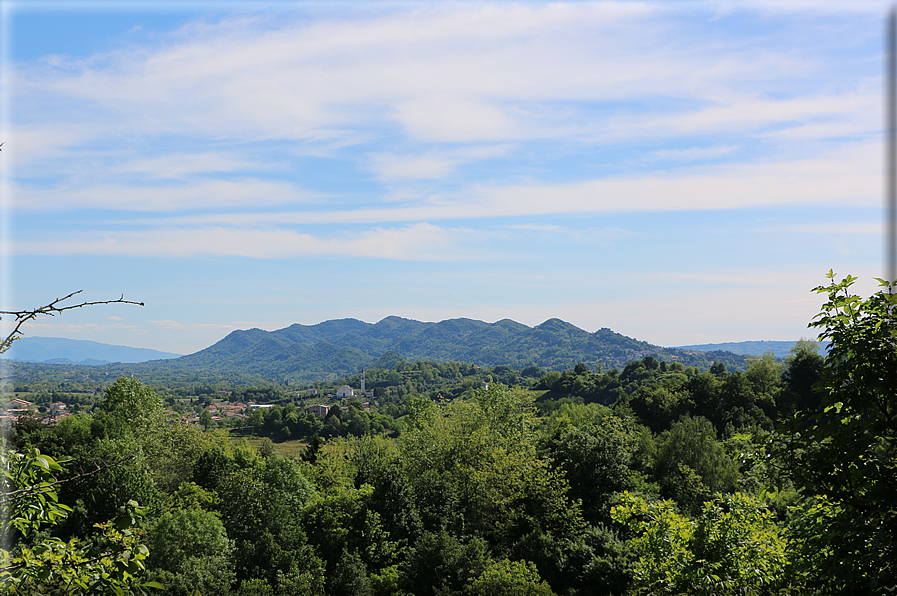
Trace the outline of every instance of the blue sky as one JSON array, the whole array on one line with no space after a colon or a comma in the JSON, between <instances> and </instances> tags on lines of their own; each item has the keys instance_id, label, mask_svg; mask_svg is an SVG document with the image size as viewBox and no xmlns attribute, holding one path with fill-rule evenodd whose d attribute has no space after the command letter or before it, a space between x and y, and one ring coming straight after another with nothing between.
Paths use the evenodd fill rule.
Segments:
<instances>
[{"instance_id":1,"label":"blue sky","mask_svg":"<svg viewBox=\"0 0 897 596\"><path fill-rule=\"evenodd\" d=\"M236 328L274 329L350 316L373 323L390 314L429 322L462 316L488 321L509 318L532 326L556 316L591 332L603 327L663 346L726 341L799 339L822 302L812 291L829 269L860 277L860 293L871 293L882 270L882 36L886 2L755 1L731 2L49 2L2 2L2 303L16 307L36 306L77 289L90 301L124 296L147 305L94 307L31 324L25 333L190 353L208 346Z\"/></svg>"}]
</instances>

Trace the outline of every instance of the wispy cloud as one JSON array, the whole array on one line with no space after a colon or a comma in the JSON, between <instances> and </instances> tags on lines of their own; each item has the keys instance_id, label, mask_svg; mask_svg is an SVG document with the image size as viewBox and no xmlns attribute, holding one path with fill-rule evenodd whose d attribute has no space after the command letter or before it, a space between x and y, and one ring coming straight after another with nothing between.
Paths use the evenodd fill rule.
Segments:
<instances>
[{"instance_id":1,"label":"wispy cloud","mask_svg":"<svg viewBox=\"0 0 897 596\"><path fill-rule=\"evenodd\" d=\"M190 229L171 228L148 231L110 231L90 234L76 233L46 241L17 243L14 248L15 254L23 255L72 254L154 256L183 258L209 255L266 259L321 255L418 261L456 261L482 258L465 240L471 236L470 230L448 229L422 223L399 228L384 229L377 228L354 234L346 232L334 237L324 238L282 229L260 229L204 227Z\"/></svg>"},{"instance_id":2,"label":"wispy cloud","mask_svg":"<svg viewBox=\"0 0 897 596\"><path fill-rule=\"evenodd\" d=\"M883 222L838 222L836 223L826 223L778 226L772 226L764 228L764 230L789 233L813 234L862 235L884 236L885 227Z\"/></svg>"},{"instance_id":3,"label":"wispy cloud","mask_svg":"<svg viewBox=\"0 0 897 596\"><path fill-rule=\"evenodd\" d=\"M662 159L687 161L712 159L731 154L739 149L741 146L724 146L720 147L698 147L685 149L659 150L653 152L654 155Z\"/></svg>"},{"instance_id":4,"label":"wispy cloud","mask_svg":"<svg viewBox=\"0 0 897 596\"><path fill-rule=\"evenodd\" d=\"M42 210L66 211L85 208L130 211L166 211L214 209L218 210L240 206L288 204L303 203L321 199L321 195L297 187L293 184L259 179L238 180L203 180L191 182L149 186L137 183L81 187L71 187L61 186L47 189L31 187L13 188L11 193L16 209L21 211Z\"/></svg>"},{"instance_id":5,"label":"wispy cloud","mask_svg":"<svg viewBox=\"0 0 897 596\"><path fill-rule=\"evenodd\" d=\"M505 226L509 229L516 230L522 230L553 233L556 234L569 234L573 231L568 227L549 224L518 224L512 225Z\"/></svg>"},{"instance_id":6,"label":"wispy cloud","mask_svg":"<svg viewBox=\"0 0 897 596\"><path fill-rule=\"evenodd\" d=\"M226 153L200 152L202 153L173 153L151 158L137 159L122 164L113 169L122 172L129 172L145 174L153 178L184 178L199 174L248 171L246 170L269 170L276 167L275 163L258 160L241 159Z\"/></svg>"},{"instance_id":7,"label":"wispy cloud","mask_svg":"<svg viewBox=\"0 0 897 596\"><path fill-rule=\"evenodd\" d=\"M451 174L461 165L472 161L507 156L511 150L511 144L472 146L450 150L431 150L420 153L377 153L369 156L370 162L369 168L380 180L391 181L409 179L439 179Z\"/></svg>"},{"instance_id":8,"label":"wispy cloud","mask_svg":"<svg viewBox=\"0 0 897 596\"><path fill-rule=\"evenodd\" d=\"M193 332L200 330L217 330L232 331L238 329L244 329L258 327L266 327L268 326L257 321L235 321L224 323L216 323L212 324L208 323L184 322L173 320L148 320L147 322L159 328L170 330Z\"/></svg>"},{"instance_id":9,"label":"wispy cloud","mask_svg":"<svg viewBox=\"0 0 897 596\"><path fill-rule=\"evenodd\" d=\"M714 38L681 40L669 34L674 21L659 22L670 13L646 2L541 4L448 4L384 14L374 19L325 19L311 24L286 14L279 19L246 17L190 25L155 48L121 49L88 60L42 65L19 65L16 89L23 101L39 98L42 109L64 101L69 108L56 117L65 122L90 120L105 134L188 134L244 140L291 139L313 142L360 132L371 127L399 129L417 140L429 142L466 142L556 138L576 132L601 135L601 129L633 129L634 122L652 130L696 131L757 128L783 120L799 120L867 108L869 99L852 95L782 99L746 98L740 91L763 79L772 93L792 88L791 78L806 76L820 67L787 48L726 46ZM700 111L598 118L587 116L593 102L615 102L635 97L684 98L706 104Z\"/></svg>"}]
</instances>

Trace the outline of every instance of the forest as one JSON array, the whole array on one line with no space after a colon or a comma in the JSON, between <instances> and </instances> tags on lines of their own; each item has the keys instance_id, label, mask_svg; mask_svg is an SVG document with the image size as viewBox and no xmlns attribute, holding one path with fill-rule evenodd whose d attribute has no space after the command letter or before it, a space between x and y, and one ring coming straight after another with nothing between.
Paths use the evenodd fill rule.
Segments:
<instances>
[{"instance_id":1,"label":"forest","mask_svg":"<svg viewBox=\"0 0 897 596\"><path fill-rule=\"evenodd\" d=\"M366 374L377 405L368 411L359 403L332 407L322 420L308 414L282 389L254 387L232 391L228 400L260 397L272 406L235 425L187 424L182 413L196 406L197 387L164 388L127 377L111 380L76 413L50 425L24 417L11 430L3 448L4 541L0 553L0 585L9 594L334 595L410 595L887 594L897 589L897 400L897 326L891 316L897 299L885 290L865 299L851 293L852 276L839 280L831 273L829 284L816 289L826 302L811 324L831 346L824 359L813 341L800 342L783 363L769 355L751 360L745 370L731 371L718 362L704 372L649 355L606 372L581 364L563 372L501 366L484 369L461 363L396 362ZM300 439L307 445L296 458L251 446L248 437L267 437L272 444Z\"/></svg>"}]
</instances>

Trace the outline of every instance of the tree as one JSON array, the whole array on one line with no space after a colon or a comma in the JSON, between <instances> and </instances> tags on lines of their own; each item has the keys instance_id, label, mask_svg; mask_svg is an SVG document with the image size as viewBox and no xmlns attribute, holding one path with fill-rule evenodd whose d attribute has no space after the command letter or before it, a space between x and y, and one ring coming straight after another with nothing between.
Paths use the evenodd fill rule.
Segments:
<instances>
[{"instance_id":1,"label":"tree","mask_svg":"<svg viewBox=\"0 0 897 596\"><path fill-rule=\"evenodd\" d=\"M527 561L512 561L505 559L501 561L493 562L483 570L482 574L473 581L465 592L473 596L515 596L519 595L536 596L555 596L548 583L542 580L534 564Z\"/></svg>"},{"instance_id":2,"label":"tree","mask_svg":"<svg viewBox=\"0 0 897 596\"><path fill-rule=\"evenodd\" d=\"M64 473L61 463L33 448L29 453L1 453L3 494L0 500L4 521L2 528L2 545L10 544L12 538L37 540L26 546L21 543L14 553L0 547L0 587L6 594L64 594L69 595L111 593L120 594L146 594L148 590L164 588L160 583L142 581L148 549L141 542L141 532L135 528L138 519L146 513L136 502L130 501L120 509L115 519L95 526L97 531L88 538L65 541L39 532L60 523L73 509L59 502L56 487L73 479L58 480L54 475ZM84 477L103 470L78 475Z\"/></svg>"},{"instance_id":3,"label":"tree","mask_svg":"<svg viewBox=\"0 0 897 596\"><path fill-rule=\"evenodd\" d=\"M236 447L232 457L211 454L203 458L202 465L207 468L199 474L199 481L209 483L204 488L215 490L221 499L220 511L228 537L234 544L233 567L239 580L263 578L273 585L278 571L289 573L298 565L305 565L297 571L317 569L318 560L311 551L301 527L302 508L316 495L314 489L301 473L298 464L292 460L277 456L262 458L249 445Z\"/></svg>"},{"instance_id":4,"label":"tree","mask_svg":"<svg viewBox=\"0 0 897 596\"><path fill-rule=\"evenodd\" d=\"M637 436L626 429L622 420L608 412L597 420L578 423L568 417L569 413L600 406L596 404L577 406L564 405L556 418L554 431L543 439L543 448L556 465L562 469L570 486L570 497L581 501L583 512L587 520L593 522L607 517L607 500L614 493L629 488L633 481L631 469L632 455L636 446Z\"/></svg>"},{"instance_id":5,"label":"tree","mask_svg":"<svg viewBox=\"0 0 897 596\"><path fill-rule=\"evenodd\" d=\"M200 415L199 419L202 426L207 430L209 429L213 422L213 418L211 412L208 410L204 409Z\"/></svg>"},{"instance_id":6,"label":"tree","mask_svg":"<svg viewBox=\"0 0 897 596\"><path fill-rule=\"evenodd\" d=\"M148 563L155 577L168 586L168 594L187 595L198 589L202 594L227 594L234 577L229 560L232 548L221 520L215 513L198 508L187 508L164 513L152 523L148 535L151 551Z\"/></svg>"},{"instance_id":7,"label":"tree","mask_svg":"<svg viewBox=\"0 0 897 596\"><path fill-rule=\"evenodd\" d=\"M476 577L488 564L488 546L481 537L472 537L464 541L443 530L435 533L425 532L410 551L405 564L405 586L411 593L420 595L443 594L455 595L460 593L472 578Z\"/></svg>"},{"instance_id":8,"label":"tree","mask_svg":"<svg viewBox=\"0 0 897 596\"><path fill-rule=\"evenodd\" d=\"M785 584L786 542L775 522L773 515L758 499L739 493L717 497L706 503L697 518L692 520L676 512L675 505L671 501L649 502L626 491L621 498L621 504L612 508L612 515L617 522L625 524L635 535L630 544L639 557L631 592L635 594L653 594L664 593L714 596L718 594L774 594Z\"/></svg>"},{"instance_id":9,"label":"tree","mask_svg":"<svg viewBox=\"0 0 897 596\"><path fill-rule=\"evenodd\" d=\"M110 417L117 431L125 427L135 433L146 431L160 422L163 412L163 404L162 400L151 387L145 386L135 379L126 377L120 377L106 390L104 399L99 406L100 411Z\"/></svg>"},{"instance_id":10,"label":"tree","mask_svg":"<svg viewBox=\"0 0 897 596\"><path fill-rule=\"evenodd\" d=\"M787 367L782 376L783 384L782 392L776 401L778 410L782 416L791 417L798 411L815 412L819 410L823 399L824 393L818 389L817 385L822 378L825 361L823 357L818 354L818 342L801 339L792 349L786 361Z\"/></svg>"},{"instance_id":11,"label":"tree","mask_svg":"<svg viewBox=\"0 0 897 596\"><path fill-rule=\"evenodd\" d=\"M561 536L580 528L583 523L579 509L567 496L568 486L561 471L552 469L550 460L538 453L531 399L525 392L494 383L485 391L478 391L475 399L451 404L437 404L425 399L415 401L400 443L408 475L413 482L425 529L435 531L450 525L482 536L495 547L511 544L538 525Z\"/></svg>"},{"instance_id":12,"label":"tree","mask_svg":"<svg viewBox=\"0 0 897 596\"><path fill-rule=\"evenodd\" d=\"M793 527L793 543L802 555L796 558L795 573L804 582L827 593L881 593L897 586L897 507L893 498L897 491L897 322L894 318L897 296L883 290L864 300L849 291L856 278L848 276L839 282L830 270L828 285L814 289L829 298L811 326L822 329L818 339L831 342L818 387L822 392L821 410L800 412L790 434L785 437L783 459L789 462L794 483L808 499Z\"/></svg>"},{"instance_id":13,"label":"tree","mask_svg":"<svg viewBox=\"0 0 897 596\"><path fill-rule=\"evenodd\" d=\"M738 478L738 466L726 452L723 446L716 438L716 433L711 423L705 419L684 417L661 436L656 465L656 473L664 496L675 498L681 505L694 513L699 511L712 494L732 491Z\"/></svg>"}]
</instances>

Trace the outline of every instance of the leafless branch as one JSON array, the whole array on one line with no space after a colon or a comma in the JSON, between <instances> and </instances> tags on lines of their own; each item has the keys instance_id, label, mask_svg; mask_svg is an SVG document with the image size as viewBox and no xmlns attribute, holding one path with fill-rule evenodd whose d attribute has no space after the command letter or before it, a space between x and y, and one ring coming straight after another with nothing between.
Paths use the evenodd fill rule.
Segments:
<instances>
[{"instance_id":1,"label":"leafless branch","mask_svg":"<svg viewBox=\"0 0 897 596\"><path fill-rule=\"evenodd\" d=\"M14 317L15 325L13 329L0 343L0 355L8 350L14 341L22 335L21 328L23 324L40 316L54 316L63 312L88 306L107 304L130 304L144 306L143 302L124 300L123 294L119 299L98 301L87 301L76 304L63 305L65 301L81 293L82 289L55 300L44 306L31 310L0 310L0 321L4 315Z\"/></svg>"}]
</instances>

